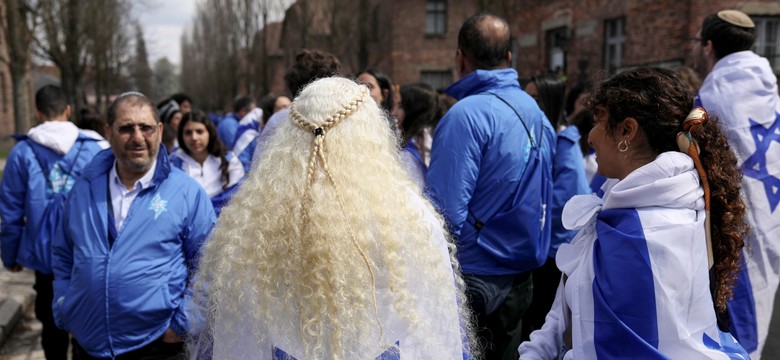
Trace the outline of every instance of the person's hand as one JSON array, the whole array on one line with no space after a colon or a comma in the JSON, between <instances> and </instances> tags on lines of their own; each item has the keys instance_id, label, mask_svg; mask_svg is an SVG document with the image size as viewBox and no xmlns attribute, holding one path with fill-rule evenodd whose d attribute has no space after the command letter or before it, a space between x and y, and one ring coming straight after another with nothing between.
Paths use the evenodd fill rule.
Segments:
<instances>
[{"instance_id":1,"label":"person's hand","mask_svg":"<svg viewBox=\"0 0 780 360\"><path fill-rule=\"evenodd\" d=\"M174 331L170 328L168 328L163 335L162 334L161 340L166 343L178 343L183 341L181 337Z\"/></svg>"},{"instance_id":2,"label":"person's hand","mask_svg":"<svg viewBox=\"0 0 780 360\"><path fill-rule=\"evenodd\" d=\"M18 264L14 264L13 266L5 268L8 270L8 271L16 273L17 272L19 272L23 270L23 268L22 266Z\"/></svg>"}]
</instances>

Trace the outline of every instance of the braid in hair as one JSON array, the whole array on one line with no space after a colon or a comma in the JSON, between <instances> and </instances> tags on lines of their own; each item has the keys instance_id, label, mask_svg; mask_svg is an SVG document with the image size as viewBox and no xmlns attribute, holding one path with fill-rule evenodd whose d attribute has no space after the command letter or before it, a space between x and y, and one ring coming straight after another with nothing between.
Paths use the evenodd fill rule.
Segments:
<instances>
[{"instance_id":1,"label":"braid in hair","mask_svg":"<svg viewBox=\"0 0 780 360\"><path fill-rule=\"evenodd\" d=\"M307 180L304 192L304 201L310 201L308 194L309 190L315 179L315 169L319 159L322 170L335 189L335 194L342 212L345 212L344 202L338 184L332 176L328 168L325 143L325 137L328 131L355 112L366 99L369 94L367 87L360 87L360 92L353 100L329 117L320 125L313 123L297 111L294 102L290 108L290 119L298 128L314 133L314 145L308 163ZM352 242L362 258L374 285L372 292L375 318L379 328L381 340L384 331L380 320L376 290L376 279L365 251L361 247L349 222L344 222L349 231ZM305 209L302 215L303 227L309 222ZM339 334L335 332L332 337L338 338ZM304 209L309 208L304 205Z\"/></svg>"}]
</instances>

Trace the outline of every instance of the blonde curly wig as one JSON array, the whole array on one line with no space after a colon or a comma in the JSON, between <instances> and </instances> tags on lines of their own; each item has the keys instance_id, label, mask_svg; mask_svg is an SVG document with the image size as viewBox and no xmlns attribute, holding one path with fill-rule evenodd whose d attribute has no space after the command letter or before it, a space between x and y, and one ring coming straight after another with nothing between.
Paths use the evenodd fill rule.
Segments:
<instances>
[{"instance_id":1,"label":"blonde curly wig","mask_svg":"<svg viewBox=\"0 0 780 360\"><path fill-rule=\"evenodd\" d=\"M417 343L420 349L414 358L461 358L461 345L474 348L472 333L471 317L464 306L463 283L454 260L454 246L445 233L443 221L411 181L399 162L399 150L384 114L370 98L367 88L345 78L327 78L310 83L293 102L288 119L273 133L244 184L223 212L201 258L196 282L193 318L203 320L189 341L191 350L201 352L213 342L215 355L222 348L250 358L268 358L273 347L301 347L300 359L371 359L400 340L401 352ZM436 339L457 339L455 344Z\"/></svg>"}]
</instances>

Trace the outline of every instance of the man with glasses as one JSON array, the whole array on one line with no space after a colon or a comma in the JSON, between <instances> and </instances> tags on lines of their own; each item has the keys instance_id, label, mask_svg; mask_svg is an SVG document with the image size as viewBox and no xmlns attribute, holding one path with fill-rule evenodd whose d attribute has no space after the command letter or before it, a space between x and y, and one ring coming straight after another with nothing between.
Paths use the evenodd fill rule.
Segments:
<instances>
[{"instance_id":1,"label":"man with glasses","mask_svg":"<svg viewBox=\"0 0 780 360\"><path fill-rule=\"evenodd\" d=\"M208 195L192 178L170 166L166 152L161 150L162 125L154 105L141 93L126 93L118 97L108 109L106 133L112 148L98 154L86 168L80 180L75 184L65 210L62 237L55 239L53 247L54 289L53 311L57 325L73 334L76 341L75 352L78 359L110 358L123 359L180 359L184 349L182 339L188 331L188 320L185 310L190 294L188 287L202 245L215 222L215 215Z\"/></svg>"},{"instance_id":2,"label":"man with glasses","mask_svg":"<svg viewBox=\"0 0 780 360\"><path fill-rule=\"evenodd\" d=\"M743 172L742 191L747 207L747 220L752 232L745 238L742 270L738 275L733 298L728 305L731 332L754 360L759 358L767 336L776 292L780 278L778 267L780 263L780 184L780 153L776 150L780 144L780 102L776 77L767 59L750 50L756 39L755 25L748 15L736 10L723 10L705 17L698 35L699 41L693 47L694 66L702 69L706 77L696 99L696 105L702 106L719 122L736 154Z\"/></svg>"}]
</instances>

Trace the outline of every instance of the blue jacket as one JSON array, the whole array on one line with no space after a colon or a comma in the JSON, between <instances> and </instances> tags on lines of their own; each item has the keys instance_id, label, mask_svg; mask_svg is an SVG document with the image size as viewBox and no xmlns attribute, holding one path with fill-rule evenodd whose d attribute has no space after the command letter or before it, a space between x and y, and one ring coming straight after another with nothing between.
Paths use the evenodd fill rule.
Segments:
<instances>
[{"instance_id":1,"label":"blue jacket","mask_svg":"<svg viewBox=\"0 0 780 360\"><path fill-rule=\"evenodd\" d=\"M553 180L552 225L550 250L547 256L554 259L559 246L564 243L569 243L577 232L563 227L561 219L564 205L575 195L590 194L590 188L585 173L582 152L579 145L580 135L576 126L570 126L558 133L557 146L553 168Z\"/></svg>"},{"instance_id":2,"label":"blue jacket","mask_svg":"<svg viewBox=\"0 0 780 360\"><path fill-rule=\"evenodd\" d=\"M71 191L66 208L65 228L63 236L55 240L53 248L54 282L53 314L57 325L70 332L92 357L113 357L142 347L157 339L170 327L182 337L188 332L188 322L185 307L191 295L189 283L196 268L200 250L215 222L214 210L204 189L186 174L170 166L167 156L161 146L151 185L140 192L131 205L122 230L117 233L113 246L109 247L109 221L108 174L116 159L110 149L98 154Z\"/></svg>"},{"instance_id":3,"label":"blue jacket","mask_svg":"<svg viewBox=\"0 0 780 360\"><path fill-rule=\"evenodd\" d=\"M217 126L217 133L218 137L226 146L227 150L232 150L236 137L236 133L239 127L239 120L234 113L230 113L224 117L220 120Z\"/></svg>"},{"instance_id":4,"label":"blue jacket","mask_svg":"<svg viewBox=\"0 0 780 360\"><path fill-rule=\"evenodd\" d=\"M542 154L548 164L552 164L556 138L554 130L533 99L520 89L515 69L478 70L464 77L446 89L447 93L459 100L445 115L435 129L430 162L427 174L427 185L430 198L443 214L459 247L458 256L464 273L483 275L505 275L516 274L516 270L501 265L492 254L478 243L473 218L485 220L509 208L518 191L522 173L527 162L527 154L530 144L526 130L512 109L496 97L486 92L492 92L507 100L520 114L528 127L540 143ZM529 220L528 226L540 226L539 221ZM544 199L546 205L552 199Z\"/></svg>"},{"instance_id":5,"label":"blue jacket","mask_svg":"<svg viewBox=\"0 0 780 360\"><path fill-rule=\"evenodd\" d=\"M49 256L51 244L40 243L37 238L43 213L49 201L56 193L69 191L81 173L83 168L101 149L96 139L79 134L77 140L65 155L60 155L43 145L38 144L24 136L15 136L19 141L9 154L0 187L0 218L2 222L0 229L0 241L3 265L9 267L18 264L45 274L52 274ZM47 174L52 185L48 185L46 178ZM47 169L41 169L41 165Z\"/></svg>"}]
</instances>

